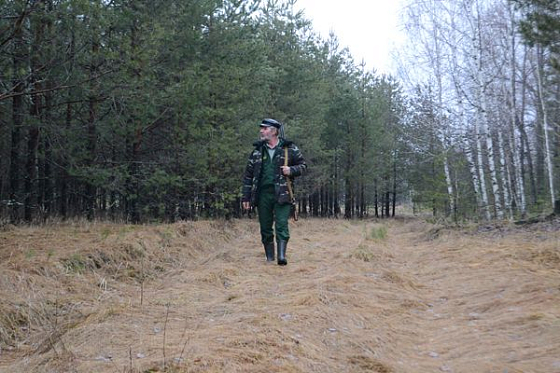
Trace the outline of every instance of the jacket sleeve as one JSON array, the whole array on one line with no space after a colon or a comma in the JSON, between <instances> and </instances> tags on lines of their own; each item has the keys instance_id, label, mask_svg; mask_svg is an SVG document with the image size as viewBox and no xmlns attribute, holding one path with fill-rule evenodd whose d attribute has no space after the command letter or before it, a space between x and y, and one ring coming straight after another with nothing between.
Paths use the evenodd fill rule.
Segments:
<instances>
[{"instance_id":1,"label":"jacket sleeve","mask_svg":"<svg viewBox=\"0 0 560 373\"><path fill-rule=\"evenodd\" d=\"M307 165L301 152L297 146L293 144L291 151L292 155L290 163L291 176L295 177L300 176L306 171Z\"/></svg>"},{"instance_id":2,"label":"jacket sleeve","mask_svg":"<svg viewBox=\"0 0 560 373\"><path fill-rule=\"evenodd\" d=\"M243 178L242 195L242 202L251 202L251 194L253 181L254 171L254 152L252 152L249 157L244 174Z\"/></svg>"}]
</instances>

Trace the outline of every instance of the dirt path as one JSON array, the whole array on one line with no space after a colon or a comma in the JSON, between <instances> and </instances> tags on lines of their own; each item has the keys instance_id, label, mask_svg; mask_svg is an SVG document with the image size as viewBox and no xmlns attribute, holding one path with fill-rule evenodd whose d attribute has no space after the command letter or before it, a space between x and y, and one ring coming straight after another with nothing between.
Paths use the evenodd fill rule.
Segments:
<instances>
[{"instance_id":1,"label":"dirt path","mask_svg":"<svg viewBox=\"0 0 560 373\"><path fill-rule=\"evenodd\" d=\"M187 223L136 230L120 234L95 226L78 243L114 250L123 242L139 243L151 256L143 256L142 267L131 264L133 281L118 281L101 267L65 277L67 300L72 292L81 294L80 300L73 300L77 311L60 333L48 332L34 344L30 342L0 353L0 372L34 371L124 372L163 371L164 362L168 372L547 372L560 372L560 235L557 226L531 231L512 230L477 234L439 230L419 221L363 222L308 220L293 225L287 267L265 264L263 249L257 244L258 226L253 220L230 223ZM2 278L3 285L23 288L20 264L19 285L13 264ZM61 292L35 287L35 299L62 298ZM18 235L29 237L29 232L17 230L6 239L17 240ZM141 287L138 275L139 270L151 274ZM44 232L34 230L35 239L45 242ZM56 316L58 326L71 317ZM13 243L4 252L16 250ZM39 276L26 270L27 277Z\"/></svg>"}]
</instances>

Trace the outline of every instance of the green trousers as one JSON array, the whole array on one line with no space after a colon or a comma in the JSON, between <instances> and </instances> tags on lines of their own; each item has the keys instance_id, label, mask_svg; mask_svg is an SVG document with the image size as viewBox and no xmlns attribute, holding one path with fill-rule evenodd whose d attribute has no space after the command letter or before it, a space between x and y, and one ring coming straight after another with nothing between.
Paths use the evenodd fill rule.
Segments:
<instances>
[{"instance_id":1,"label":"green trousers","mask_svg":"<svg viewBox=\"0 0 560 373\"><path fill-rule=\"evenodd\" d=\"M257 206L261 233L261 239L263 244L274 242L273 222L276 233L276 240L288 241L290 236L289 235L288 220L290 213L290 205L286 204L282 205L277 203L273 188L268 188L260 192Z\"/></svg>"}]
</instances>

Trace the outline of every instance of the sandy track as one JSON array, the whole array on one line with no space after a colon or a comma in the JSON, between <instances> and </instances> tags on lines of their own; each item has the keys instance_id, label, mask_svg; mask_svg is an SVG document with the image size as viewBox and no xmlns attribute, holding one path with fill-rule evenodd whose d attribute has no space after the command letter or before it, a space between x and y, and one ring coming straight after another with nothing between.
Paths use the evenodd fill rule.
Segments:
<instances>
[{"instance_id":1,"label":"sandy track","mask_svg":"<svg viewBox=\"0 0 560 373\"><path fill-rule=\"evenodd\" d=\"M108 251L121 250L123 241L137 243L150 254L143 256L142 270L151 273L142 290L138 280L122 279L103 268L59 277L70 291L49 289L51 282L33 293L37 302L63 298L79 311L55 318L61 332L56 335L52 326L18 346L0 354L0 371L75 372L140 372L148 370L178 372L560 372L560 262L558 230L548 228L548 232L512 230L505 235L492 233L476 234L440 230L416 220L368 222L305 220L293 225L287 267L265 264L263 248L257 243L258 227L255 221L244 220L231 223L189 223L135 229L120 235L103 227L92 227L66 249L92 246ZM20 229L10 232L4 256L11 249L12 264L1 280L22 295L30 286L21 284L21 280L40 282L29 266L14 266L15 242L30 233ZM36 229L31 236L44 244L47 233ZM58 236L50 231L49 236L55 243ZM129 267L138 273L138 263ZM36 242L28 239L28 247Z\"/></svg>"}]
</instances>

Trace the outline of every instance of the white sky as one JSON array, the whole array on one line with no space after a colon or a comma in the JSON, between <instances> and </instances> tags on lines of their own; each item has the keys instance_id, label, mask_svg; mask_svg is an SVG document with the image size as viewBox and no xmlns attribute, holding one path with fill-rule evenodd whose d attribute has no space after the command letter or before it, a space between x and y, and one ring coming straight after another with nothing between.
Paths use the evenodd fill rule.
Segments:
<instances>
[{"instance_id":1,"label":"white sky","mask_svg":"<svg viewBox=\"0 0 560 373\"><path fill-rule=\"evenodd\" d=\"M314 29L327 39L331 29L338 38L341 47L348 47L356 63L359 64L364 59L367 70L375 69L379 73L394 73L395 69L392 66L391 51L403 40L399 30L399 13L402 0L345 0L341 1L331 0L298 0L294 9L299 10L303 9L306 17L312 20Z\"/></svg>"}]
</instances>

